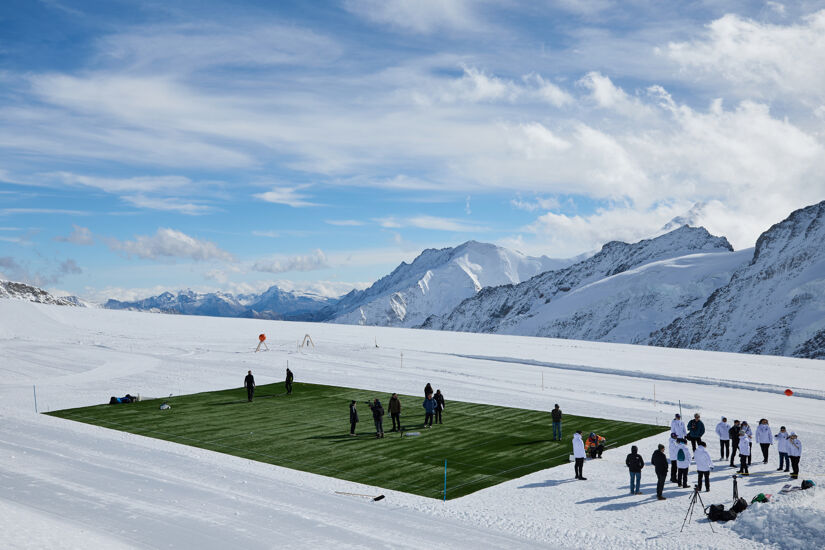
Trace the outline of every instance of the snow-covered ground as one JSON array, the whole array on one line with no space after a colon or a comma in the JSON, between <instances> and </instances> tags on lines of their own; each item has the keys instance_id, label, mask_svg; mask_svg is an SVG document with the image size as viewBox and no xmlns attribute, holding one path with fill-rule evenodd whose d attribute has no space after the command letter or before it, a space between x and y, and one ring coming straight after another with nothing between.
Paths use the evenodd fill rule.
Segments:
<instances>
[{"instance_id":1,"label":"snow-covered ground","mask_svg":"<svg viewBox=\"0 0 825 550\"><path fill-rule=\"evenodd\" d=\"M0 548L352 548L356 547L525 548L819 548L825 539L825 475L825 363L819 361L522 337L353 326L180 316L62 307L0 299ZM40 412L106 402L111 395L160 396L239 386L250 368L260 384L280 380L288 360L297 380L374 389L379 397L394 391L417 395L429 380L449 399L549 410L558 402L566 413L666 424L681 401L686 416L700 410L710 432L722 414L756 423L762 416L799 434L804 446L801 478L815 479L820 489L775 497L775 501L747 511L732 525L691 523L679 534L691 492L666 486L667 502L655 501L652 467L642 473L642 496L629 496L624 447L606 452L604 459L585 463L586 481L573 481L572 465L548 469L446 503L273 466L208 451L35 414L33 385ZM776 448L767 466L755 458L752 477L740 481L740 493L748 499L759 492L776 493L789 479L776 471ZM710 493L701 493L705 503L731 503L731 470L717 461ZM646 460L664 435L637 442ZM260 331L267 333L270 352L252 354ZM334 491L388 495L381 501L338 495ZM296 344L308 332L317 347L299 352ZM707 437L712 456L718 456L716 437ZM798 393L792 398L780 393L788 386ZM348 429L344 410L341 431Z\"/></svg>"}]
</instances>

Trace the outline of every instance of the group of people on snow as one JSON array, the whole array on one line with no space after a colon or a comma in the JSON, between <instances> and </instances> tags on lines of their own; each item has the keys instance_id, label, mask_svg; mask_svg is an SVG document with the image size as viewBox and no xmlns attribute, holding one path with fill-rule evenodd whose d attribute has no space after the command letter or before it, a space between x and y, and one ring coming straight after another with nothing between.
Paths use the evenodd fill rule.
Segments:
<instances>
[{"instance_id":1,"label":"group of people on snow","mask_svg":"<svg viewBox=\"0 0 825 550\"><path fill-rule=\"evenodd\" d=\"M248 401L252 402L254 397L254 393L256 386L255 379L250 369L244 379L244 387L247 392ZM292 391L293 373L289 368L286 368L285 388L287 395L291 395Z\"/></svg>"},{"instance_id":2,"label":"group of people on snow","mask_svg":"<svg viewBox=\"0 0 825 550\"><path fill-rule=\"evenodd\" d=\"M433 423L443 424L443 412L445 408L445 399L439 388L433 393L431 384L427 383L424 392L425 398L422 404L425 412L424 428L431 428ZM383 424L384 408L376 397L372 402L367 402L372 414L376 430L376 438L384 438ZM389 400L388 407L392 421L392 432L399 432L403 430L400 419L401 411L401 403L397 394L393 393ZM350 435L355 436L356 425L359 421L356 401L352 400L350 404Z\"/></svg>"}]
</instances>

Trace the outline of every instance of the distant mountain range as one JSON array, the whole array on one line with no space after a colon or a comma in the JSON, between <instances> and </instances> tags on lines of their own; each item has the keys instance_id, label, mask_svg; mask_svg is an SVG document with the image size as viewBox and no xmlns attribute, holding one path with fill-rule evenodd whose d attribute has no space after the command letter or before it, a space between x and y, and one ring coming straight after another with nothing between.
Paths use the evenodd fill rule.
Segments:
<instances>
[{"instance_id":1,"label":"distant mountain range","mask_svg":"<svg viewBox=\"0 0 825 550\"><path fill-rule=\"evenodd\" d=\"M597 254L566 260L530 257L495 245L470 241L454 248L424 250L411 264L404 263L365 290L355 290L339 298L285 291L273 286L262 294L197 293L189 290L129 302L109 300L102 307L181 314L291 320L513 334L825 359L825 246L825 201L797 211L762 234L753 248L735 252L724 237L713 236L703 228L678 224L699 215L702 205L662 229L668 233L634 243L608 242ZM56 298L30 285L0 281L0 297L66 305L83 305L76 297Z\"/></svg>"}]
</instances>

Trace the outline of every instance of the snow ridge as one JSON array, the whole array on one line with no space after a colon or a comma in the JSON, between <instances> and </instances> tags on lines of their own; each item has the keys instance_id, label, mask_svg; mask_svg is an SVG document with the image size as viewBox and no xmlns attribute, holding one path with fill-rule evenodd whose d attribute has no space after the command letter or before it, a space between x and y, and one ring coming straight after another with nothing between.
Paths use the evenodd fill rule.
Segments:
<instances>
[{"instance_id":1,"label":"snow ridge","mask_svg":"<svg viewBox=\"0 0 825 550\"><path fill-rule=\"evenodd\" d=\"M46 291L36 287L23 283L0 280L0 298L28 301L38 303L71 306L85 307L85 304L78 298L74 296L58 297L52 295Z\"/></svg>"}]
</instances>

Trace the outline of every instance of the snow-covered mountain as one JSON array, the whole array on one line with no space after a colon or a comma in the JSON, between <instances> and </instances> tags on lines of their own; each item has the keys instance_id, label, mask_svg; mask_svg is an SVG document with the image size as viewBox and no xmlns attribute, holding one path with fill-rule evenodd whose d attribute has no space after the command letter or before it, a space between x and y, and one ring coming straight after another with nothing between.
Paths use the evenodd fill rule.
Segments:
<instances>
[{"instance_id":1,"label":"snow-covered mountain","mask_svg":"<svg viewBox=\"0 0 825 550\"><path fill-rule=\"evenodd\" d=\"M446 314L465 299L475 295L484 288L501 285L518 283L545 271L569 265L574 260L555 260L545 257L530 257L518 252L491 244L469 241L454 248L424 250L411 264L403 263L391 273L364 290L351 292L326 313L328 320L336 323L387 326L415 327L424 322L429 316Z\"/></svg>"},{"instance_id":2,"label":"snow-covered mountain","mask_svg":"<svg viewBox=\"0 0 825 550\"><path fill-rule=\"evenodd\" d=\"M700 309L677 319L651 336L647 342L654 345L765 354L786 355L814 358L825 358L825 235L825 201L791 213L787 219L773 226L758 238L751 260L734 272L729 282L714 292Z\"/></svg>"},{"instance_id":3,"label":"snow-covered mountain","mask_svg":"<svg viewBox=\"0 0 825 550\"><path fill-rule=\"evenodd\" d=\"M85 307L85 303L74 296L69 296L57 297L42 289L23 283L0 280L0 299L14 299L39 303L69 306L76 306Z\"/></svg>"},{"instance_id":4,"label":"snow-covered mountain","mask_svg":"<svg viewBox=\"0 0 825 550\"><path fill-rule=\"evenodd\" d=\"M310 320L314 314L333 303L334 299L308 293L288 292L273 286L261 294L248 294L236 296L230 293L219 292L209 293L200 293L189 290L180 291L176 294L165 292L157 296L135 301L108 300L102 307L109 309L121 309L190 315L200 315L222 317L239 317L273 319Z\"/></svg>"},{"instance_id":5,"label":"snow-covered mountain","mask_svg":"<svg viewBox=\"0 0 825 550\"><path fill-rule=\"evenodd\" d=\"M508 285L484 289L443 317L434 316L426 320L423 327L460 331L534 335L619 341L633 341L666 324L685 309L699 307L709 293L727 282L730 272L745 259L741 254L734 255L732 247L725 238L711 235L703 228L683 226L664 235L631 244L615 241L608 243L594 256L565 268L546 272L517 285Z\"/></svg>"}]
</instances>

